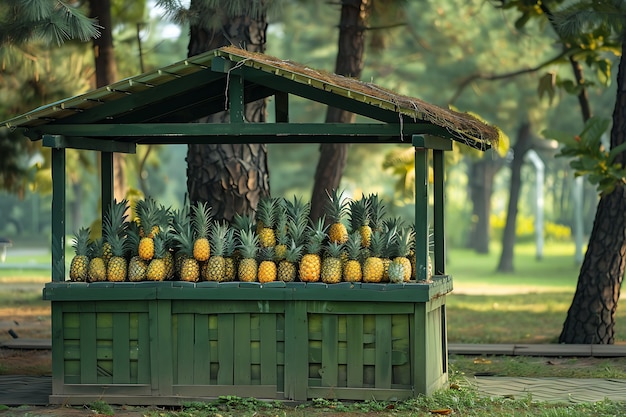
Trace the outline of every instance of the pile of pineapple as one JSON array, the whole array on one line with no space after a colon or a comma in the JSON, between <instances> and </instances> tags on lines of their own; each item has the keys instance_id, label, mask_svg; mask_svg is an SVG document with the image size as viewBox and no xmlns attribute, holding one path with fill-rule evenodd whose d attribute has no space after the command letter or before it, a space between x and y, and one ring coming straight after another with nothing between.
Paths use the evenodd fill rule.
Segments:
<instances>
[{"instance_id":1,"label":"pile of pineapple","mask_svg":"<svg viewBox=\"0 0 626 417\"><path fill-rule=\"evenodd\" d=\"M310 205L295 197L291 200L267 197L260 200L255 216L237 215L231 223L213 220L210 207L205 203L185 204L181 210L170 210L151 198L140 200L131 208L127 201L113 202L102 221L102 237L91 239L89 228L81 228L76 234L72 245L76 253L71 262L69 276L71 281L93 282L104 281L123 282L178 280L191 282L206 281L231 281L256 282L291 281L335 283L344 282L395 283L407 282L415 278L414 227L405 225L401 218L386 218L386 206L375 193L356 200L343 199L343 193L334 190L328 193L324 217L314 223L309 220Z\"/></svg>"}]
</instances>

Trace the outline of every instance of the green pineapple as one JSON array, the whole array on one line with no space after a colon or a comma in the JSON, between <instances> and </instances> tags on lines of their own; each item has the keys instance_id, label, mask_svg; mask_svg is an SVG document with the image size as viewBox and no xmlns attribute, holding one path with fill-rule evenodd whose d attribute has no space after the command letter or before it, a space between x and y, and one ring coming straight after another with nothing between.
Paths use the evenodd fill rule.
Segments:
<instances>
[{"instance_id":1,"label":"green pineapple","mask_svg":"<svg viewBox=\"0 0 626 417\"><path fill-rule=\"evenodd\" d=\"M388 270L389 281L392 283L400 283L404 282L405 266L400 262L395 260L389 263Z\"/></svg>"},{"instance_id":2,"label":"green pineapple","mask_svg":"<svg viewBox=\"0 0 626 417\"><path fill-rule=\"evenodd\" d=\"M86 282L88 279L89 251L89 240L90 228L80 228L76 234L72 243L72 246L75 251L75 255L72 259L70 266L69 276L71 281L82 282Z\"/></svg>"}]
</instances>

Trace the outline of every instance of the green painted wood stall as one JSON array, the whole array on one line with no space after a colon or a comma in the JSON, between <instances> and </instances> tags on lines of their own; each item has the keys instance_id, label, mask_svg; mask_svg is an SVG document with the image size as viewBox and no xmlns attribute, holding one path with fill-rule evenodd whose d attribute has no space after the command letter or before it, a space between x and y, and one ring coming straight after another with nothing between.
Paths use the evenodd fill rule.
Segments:
<instances>
[{"instance_id":1,"label":"green painted wood stall","mask_svg":"<svg viewBox=\"0 0 626 417\"><path fill-rule=\"evenodd\" d=\"M446 323L446 296L453 288L452 278L445 273L444 226L444 152L452 149L452 140L483 150L498 142L498 131L468 115L451 111L365 83L312 69L292 62L229 47L211 51L169 66L39 108L3 123L52 149L53 184L52 219L52 281L45 286L43 296L52 306L53 384L51 404L80 404L96 400L125 404L175 405L190 401L213 399L222 395L301 401L314 398L349 400L392 400L432 393L446 384L448 377ZM415 148L416 188L415 217L417 270L415 280L405 284L323 283L164 282L68 282L65 269L66 148L99 151L102 167L101 190L103 202L113 201L113 153L135 153L136 147L150 144L241 143L398 143ZM289 120L290 95L352 111L369 122L350 124L293 123ZM270 123L246 123L243 106L250 101L273 97L275 120ZM223 111L227 103L230 123L216 124L188 123L207 115ZM430 230L434 236L433 278L427 280ZM429 183L429 168L432 164L434 182ZM432 213L432 227L427 223L429 209Z\"/></svg>"}]
</instances>

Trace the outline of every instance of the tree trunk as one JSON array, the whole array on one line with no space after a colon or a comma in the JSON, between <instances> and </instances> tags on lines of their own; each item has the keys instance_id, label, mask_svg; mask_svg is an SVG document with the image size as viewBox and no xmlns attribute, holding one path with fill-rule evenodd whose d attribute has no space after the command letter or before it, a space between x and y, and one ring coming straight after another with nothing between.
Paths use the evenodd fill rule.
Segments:
<instances>
[{"instance_id":1,"label":"tree trunk","mask_svg":"<svg viewBox=\"0 0 626 417\"><path fill-rule=\"evenodd\" d=\"M371 0L343 0L342 4L339 28L338 50L336 60L335 73L357 79L361 77L363 66L363 57L365 46L365 31ZM328 143L320 145L320 155L314 178L314 184L311 201L311 219L316 220L322 216L324 206L327 199L326 190L338 189L347 160L348 145ZM355 114L329 106L326 117L326 123L355 123Z\"/></svg>"},{"instance_id":2,"label":"tree trunk","mask_svg":"<svg viewBox=\"0 0 626 417\"><path fill-rule=\"evenodd\" d=\"M472 205L472 223L469 235L468 243L468 247L475 250L478 253L485 254L489 254L490 227L491 199L493 191L493 184L495 175L501 167L502 163L500 159L495 159L490 155L485 155L482 159L474 161L470 166L469 183L470 188L469 192Z\"/></svg>"},{"instance_id":3,"label":"tree trunk","mask_svg":"<svg viewBox=\"0 0 626 417\"><path fill-rule=\"evenodd\" d=\"M235 213L252 214L258 204L259 198L270 194L269 175L267 163L267 146L263 144L219 144L217 145L189 145L187 156L187 185L190 201L206 201L212 208L213 217L217 220L232 220ZM247 50L255 52L264 52L265 48L267 24L265 14L256 17L244 16L224 17L220 28L210 29L202 25L191 25L188 55L192 56L213 49L229 45L245 46ZM260 100L246 105L245 115L247 122L265 122L265 100ZM228 114L223 112L200 120L207 123L220 123L228 121ZM205 15L204 20L208 21L213 17Z\"/></svg>"},{"instance_id":4,"label":"tree trunk","mask_svg":"<svg viewBox=\"0 0 626 417\"><path fill-rule=\"evenodd\" d=\"M497 271L502 272L514 272L514 267L513 263L516 228L516 219L518 212L518 208L519 196L522 184L521 179L521 172L524 161L524 156L531 147L530 123L524 122L520 127L516 144L512 147L513 153L513 160L511 164L511 171L510 190L506 221L502 241L502 250Z\"/></svg>"},{"instance_id":5,"label":"tree trunk","mask_svg":"<svg viewBox=\"0 0 626 417\"><path fill-rule=\"evenodd\" d=\"M104 87L117 81L117 69L113 41L111 11L111 0L89 0L90 15L94 18L98 19L98 24L102 27L101 32L101 36L93 39L93 51L95 60L96 78L96 88ZM119 201L125 198L127 190L125 171L125 158L123 153L113 153L114 179L114 198Z\"/></svg>"},{"instance_id":6,"label":"tree trunk","mask_svg":"<svg viewBox=\"0 0 626 417\"><path fill-rule=\"evenodd\" d=\"M579 274L577 288L559 339L559 343L610 344L614 343L614 336L615 315L626 264L626 190L623 185L619 185L613 192L601 196L596 213L587 251ZM622 50L617 79L617 97L613 114L613 124L611 134L611 149L626 142L626 42L623 38ZM623 164L626 159L623 152L614 161Z\"/></svg>"}]
</instances>

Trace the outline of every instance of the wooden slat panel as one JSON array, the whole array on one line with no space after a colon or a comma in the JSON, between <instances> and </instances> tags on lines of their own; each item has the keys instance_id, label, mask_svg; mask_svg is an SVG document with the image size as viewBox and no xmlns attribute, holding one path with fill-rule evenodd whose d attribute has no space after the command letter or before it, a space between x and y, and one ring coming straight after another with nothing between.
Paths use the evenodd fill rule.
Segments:
<instances>
[{"instance_id":1,"label":"wooden slat panel","mask_svg":"<svg viewBox=\"0 0 626 417\"><path fill-rule=\"evenodd\" d=\"M150 336L150 325L149 314L145 313L138 313L138 335L137 342L138 350L137 357L138 355L137 374L137 383L142 384L149 384L151 381L151 367L153 352L151 351Z\"/></svg>"},{"instance_id":2,"label":"wooden slat panel","mask_svg":"<svg viewBox=\"0 0 626 417\"><path fill-rule=\"evenodd\" d=\"M205 385L210 383L210 361L212 352L209 341L209 319L207 315L195 314L193 347L192 351L194 368L193 371L193 383Z\"/></svg>"},{"instance_id":3,"label":"wooden slat panel","mask_svg":"<svg viewBox=\"0 0 626 417\"><path fill-rule=\"evenodd\" d=\"M261 367L261 385L277 385L277 374L276 370L277 362L276 321L276 314L262 314L260 317L260 339L261 359L260 363Z\"/></svg>"},{"instance_id":4,"label":"wooden slat panel","mask_svg":"<svg viewBox=\"0 0 626 417\"><path fill-rule=\"evenodd\" d=\"M347 349L349 353L347 360L347 386L357 388L363 386L363 315L352 315L347 317Z\"/></svg>"},{"instance_id":5,"label":"wooden slat panel","mask_svg":"<svg viewBox=\"0 0 626 417\"><path fill-rule=\"evenodd\" d=\"M322 335L323 339L322 350L322 366L321 370L322 384L324 386L336 387L338 384L338 342L337 338L338 330L338 323L337 316L333 314L334 315L324 315L322 319Z\"/></svg>"},{"instance_id":6,"label":"wooden slat panel","mask_svg":"<svg viewBox=\"0 0 626 417\"><path fill-rule=\"evenodd\" d=\"M391 387L392 377L392 371L391 354L392 350L391 345L392 340L391 335L391 316L386 314L384 315L376 315L376 354L375 377L375 387L381 389L387 389Z\"/></svg>"},{"instance_id":7,"label":"wooden slat panel","mask_svg":"<svg viewBox=\"0 0 626 417\"><path fill-rule=\"evenodd\" d=\"M294 301L285 305L285 342L284 346L285 354L285 382L284 386L285 398L298 401L307 399L308 371L308 339L307 335L308 329L308 318L306 310L306 303L302 301Z\"/></svg>"},{"instance_id":8,"label":"wooden slat panel","mask_svg":"<svg viewBox=\"0 0 626 417\"><path fill-rule=\"evenodd\" d=\"M52 372L54 376L52 383L52 392L53 394L62 392L63 385L66 381L65 370L65 363L64 352L66 345L64 338L64 330L66 318L63 309L64 303L52 302L51 305L51 324L53 329L56 329L52 333ZM77 322L79 318L75 315L71 315L74 317L68 317L68 321L71 318Z\"/></svg>"},{"instance_id":9,"label":"wooden slat panel","mask_svg":"<svg viewBox=\"0 0 626 417\"><path fill-rule=\"evenodd\" d=\"M128 313L113 313L113 371L113 383L130 383L130 322Z\"/></svg>"},{"instance_id":10,"label":"wooden slat panel","mask_svg":"<svg viewBox=\"0 0 626 417\"><path fill-rule=\"evenodd\" d=\"M218 316L218 336L219 368L217 376L217 381L218 385L233 385L233 376L234 370L233 366L235 358L233 349L234 347L234 314L223 314Z\"/></svg>"},{"instance_id":11,"label":"wooden slat panel","mask_svg":"<svg viewBox=\"0 0 626 417\"><path fill-rule=\"evenodd\" d=\"M322 302L310 302L308 305L308 312L313 313L326 314L330 312L337 315L342 314L350 315L355 314L374 314L378 312L389 314L409 314L413 312L413 303L385 302L368 303L354 302L328 301Z\"/></svg>"},{"instance_id":12,"label":"wooden slat panel","mask_svg":"<svg viewBox=\"0 0 626 417\"><path fill-rule=\"evenodd\" d=\"M177 384L192 384L193 380L195 364L194 323L194 314L176 314L177 322L177 330L176 328L177 337L175 345L172 349L175 349L176 367L176 378L175 380Z\"/></svg>"},{"instance_id":13,"label":"wooden slat panel","mask_svg":"<svg viewBox=\"0 0 626 417\"><path fill-rule=\"evenodd\" d=\"M96 313L83 313L80 317L80 326L81 330L80 337L81 365L81 383L89 384L90 383L97 383L97 368L96 323Z\"/></svg>"},{"instance_id":14,"label":"wooden slat panel","mask_svg":"<svg viewBox=\"0 0 626 417\"><path fill-rule=\"evenodd\" d=\"M233 347L234 355L234 385L246 384L250 384L251 380L251 351L250 328L250 314L235 314L234 325L234 340L235 342Z\"/></svg>"}]
</instances>

